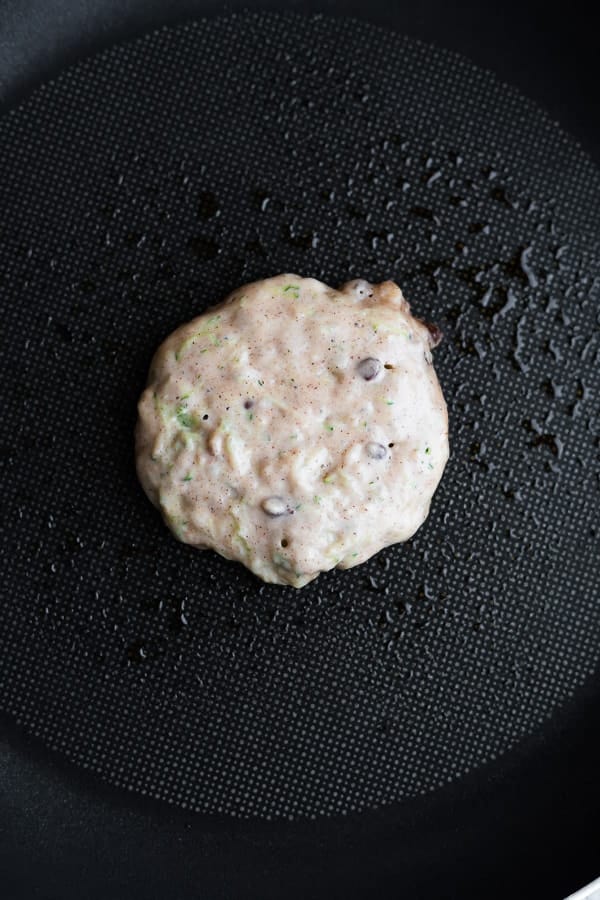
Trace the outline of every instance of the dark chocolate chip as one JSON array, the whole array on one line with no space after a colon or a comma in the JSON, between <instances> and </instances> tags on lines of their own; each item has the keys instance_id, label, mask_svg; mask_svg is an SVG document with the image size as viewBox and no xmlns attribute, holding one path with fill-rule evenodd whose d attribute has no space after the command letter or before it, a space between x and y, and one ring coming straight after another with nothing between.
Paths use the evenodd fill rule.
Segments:
<instances>
[{"instance_id":1,"label":"dark chocolate chip","mask_svg":"<svg viewBox=\"0 0 600 900\"><path fill-rule=\"evenodd\" d=\"M432 348L438 347L443 338L443 334L440 328L436 325L428 322L424 322L424 324L428 330L430 334L430 344Z\"/></svg>"},{"instance_id":2,"label":"dark chocolate chip","mask_svg":"<svg viewBox=\"0 0 600 900\"><path fill-rule=\"evenodd\" d=\"M382 364L378 359L372 358L365 358L358 363L357 370L360 375L364 380L369 381L375 379L382 369Z\"/></svg>"},{"instance_id":3,"label":"dark chocolate chip","mask_svg":"<svg viewBox=\"0 0 600 900\"><path fill-rule=\"evenodd\" d=\"M366 446L366 451L369 457L373 459L384 459L387 455L387 451L385 447L381 444L376 442L369 442Z\"/></svg>"}]
</instances>

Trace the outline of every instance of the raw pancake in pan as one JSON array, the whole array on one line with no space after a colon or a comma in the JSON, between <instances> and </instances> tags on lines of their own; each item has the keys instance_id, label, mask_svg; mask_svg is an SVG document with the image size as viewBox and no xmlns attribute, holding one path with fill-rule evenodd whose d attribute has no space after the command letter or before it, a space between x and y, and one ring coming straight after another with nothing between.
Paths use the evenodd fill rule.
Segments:
<instances>
[{"instance_id":1,"label":"raw pancake in pan","mask_svg":"<svg viewBox=\"0 0 600 900\"><path fill-rule=\"evenodd\" d=\"M168 337L158 349L151 366L149 383L140 401L137 431L137 470L144 488L178 538L201 549L213 548L226 558L239 560L265 581L302 587L324 570L356 566L384 547L410 538L423 522L448 457L447 410L430 353L440 333L413 317L399 287L390 281L375 285L357 279L335 290L315 279L285 274L246 285Z\"/></svg>"}]
</instances>

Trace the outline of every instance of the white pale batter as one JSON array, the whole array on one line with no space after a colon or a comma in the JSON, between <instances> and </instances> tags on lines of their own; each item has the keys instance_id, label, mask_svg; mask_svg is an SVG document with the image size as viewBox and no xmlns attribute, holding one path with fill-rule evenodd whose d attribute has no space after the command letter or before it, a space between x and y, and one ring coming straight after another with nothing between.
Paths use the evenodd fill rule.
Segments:
<instances>
[{"instance_id":1,"label":"white pale batter","mask_svg":"<svg viewBox=\"0 0 600 900\"><path fill-rule=\"evenodd\" d=\"M407 540L424 521L448 457L448 413L430 355L440 333L413 317L397 285L390 281L375 285L355 280L335 290L316 280L287 274L243 286L219 305L175 331L161 345L152 362L148 385L140 400L137 433L137 467L142 486L178 539L202 549L212 548L225 557L241 561L263 580L301 587L325 570L356 566L386 545Z\"/></svg>"}]
</instances>

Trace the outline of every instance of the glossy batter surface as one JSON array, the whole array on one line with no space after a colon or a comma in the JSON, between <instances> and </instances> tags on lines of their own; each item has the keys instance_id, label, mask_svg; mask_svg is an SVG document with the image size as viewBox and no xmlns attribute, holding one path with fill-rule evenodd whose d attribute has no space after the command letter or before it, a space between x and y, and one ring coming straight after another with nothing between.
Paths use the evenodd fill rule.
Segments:
<instances>
[{"instance_id":1,"label":"glossy batter surface","mask_svg":"<svg viewBox=\"0 0 600 900\"><path fill-rule=\"evenodd\" d=\"M263 580L300 587L326 569L356 566L386 545L408 539L424 521L448 457L447 408L432 364L431 350L437 341L436 330L413 317L400 289L391 280L377 285L355 280L335 290L314 279L285 274L241 287L219 305L173 332L158 349L151 366L148 385L141 398L136 435L137 470L144 489L179 540L242 562Z\"/></svg>"}]
</instances>

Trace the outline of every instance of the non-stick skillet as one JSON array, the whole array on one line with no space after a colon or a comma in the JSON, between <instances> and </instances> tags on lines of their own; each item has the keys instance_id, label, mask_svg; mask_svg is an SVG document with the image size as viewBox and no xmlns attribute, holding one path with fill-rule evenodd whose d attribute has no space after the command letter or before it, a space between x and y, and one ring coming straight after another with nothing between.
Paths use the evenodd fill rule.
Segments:
<instances>
[{"instance_id":1,"label":"non-stick skillet","mask_svg":"<svg viewBox=\"0 0 600 900\"><path fill-rule=\"evenodd\" d=\"M273 5L266 15L217 16L214 5L44 4L3 8L1 84L8 110L0 127L2 182L4 606L1 624L3 897L344 897L565 896L600 871L597 829L598 652L599 342L598 174L597 85L592 42L581 23L537 19L525 6L487 11L319 7L325 17L285 16ZM411 543L385 552L362 569L325 576L301 594L262 587L238 568L173 544L136 485L131 458L131 429L150 354L163 335L243 280L290 268L335 282L354 275L398 278L419 314L439 322L447 337L436 361L451 411L453 456L429 520ZM73 61L168 22L172 27L88 60L37 90ZM510 90L482 70L487 67L518 88Z\"/></svg>"}]
</instances>

